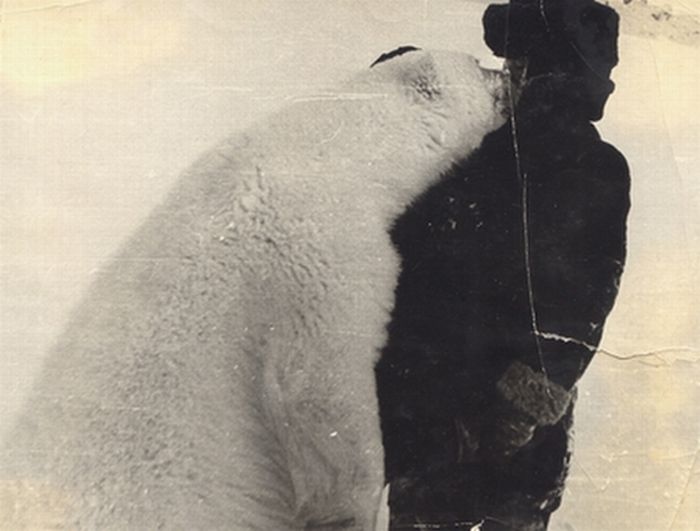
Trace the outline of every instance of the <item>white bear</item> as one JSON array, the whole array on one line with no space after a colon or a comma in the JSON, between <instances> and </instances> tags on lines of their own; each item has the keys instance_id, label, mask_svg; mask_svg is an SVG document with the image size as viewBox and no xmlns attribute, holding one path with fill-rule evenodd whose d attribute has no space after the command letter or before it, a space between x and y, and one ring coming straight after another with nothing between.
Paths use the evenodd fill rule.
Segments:
<instances>
[{"instance_id":1,"label":"white bear","mask_svg":"<svg viewBox=\"0 0 700 531\"><path fill-rule=\"evenodd\" d=\"M333 92L298 101L257 126L218 145L192 165L164 202L100 273L50 356L29 402L3 452L4 500L13 503L5 522L41 527L152 529L156 528L269 530L325 527L372 529L383 484L383 459L373 371L392 309L400 262L388 236L393 220L455 161L476 149L484 136L505 122L501 103L501 75L481 69L473 58L458 53L413 51L384 60Z\"/></svg>"}]
</instances>

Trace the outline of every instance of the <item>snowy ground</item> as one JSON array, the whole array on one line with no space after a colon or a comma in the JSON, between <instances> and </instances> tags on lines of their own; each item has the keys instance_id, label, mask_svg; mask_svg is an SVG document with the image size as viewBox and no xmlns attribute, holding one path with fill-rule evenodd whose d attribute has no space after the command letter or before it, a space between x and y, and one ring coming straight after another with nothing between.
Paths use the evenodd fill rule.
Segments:
<instances>
[{"instance_id":1,"label":"snowy ground","mask_svg":"<svg viewBox=\"0 0 700 531\"><path fill-rule=\"evenodd\" d=\"M179 171L201 151L232 130L239 129L298 94L307 93L370 64L381 53L402 44L467 51L485 58L489 55L481 41L480 14L487 3L467 0L317 1L109 0L73 3L73 7L36 9L59 0L9 0L2 2L0 114L1 239L2 299L0 306L0 431L10 423L45 352L96 268L160 198ZM600 354L581 383L576 425L576 454L565 502L551 526L554 530L700 529L700 464L697 459L700 430L700 324L695 304L699 299L700 202L697 41L669 40L667 29L640 30L639 13L630 11L621 44L621 65L613 72L618 85L600 131L627 156L633 176L633 206L629 229L629 261L618 302L607 328L604 346L610 355ZM678 12L696 13L689 0L678 4Z\"/></svg>"}]
</instances>

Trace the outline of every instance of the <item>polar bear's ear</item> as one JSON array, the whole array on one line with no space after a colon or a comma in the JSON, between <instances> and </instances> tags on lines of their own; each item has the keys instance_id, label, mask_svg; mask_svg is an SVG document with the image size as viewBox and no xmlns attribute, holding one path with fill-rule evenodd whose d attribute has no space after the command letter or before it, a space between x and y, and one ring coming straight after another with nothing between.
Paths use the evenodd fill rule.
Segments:
<instances>
[{"instance_id":1,"label":"polar bear's ear","mask_svg":"<svg viewBox=\"0 0 700 531\"><path fill-rule=\"evenodd\" d=\"M389 60L393 58L404 54L410 52L417 51L421 49L411 45L405 45L397 48L389 52L383 53L370 65L370 69L378 64Z\"/></svg>"}]
</instances>

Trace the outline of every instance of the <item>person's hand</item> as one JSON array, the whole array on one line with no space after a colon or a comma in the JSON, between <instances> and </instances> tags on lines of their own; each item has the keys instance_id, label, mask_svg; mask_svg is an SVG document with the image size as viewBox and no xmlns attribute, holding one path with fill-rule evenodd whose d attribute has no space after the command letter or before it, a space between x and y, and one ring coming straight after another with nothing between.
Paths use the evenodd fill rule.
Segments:
<instances>
[{"instance_id":1,"label":"person's hand","mask_svg":"<svg viewBox=\"0 0 700 531\"><path fill-rule=\"evenodd\" d=\"M485 459L491 461L502 461L510 459L515 453L532 439L538 423L530 416L518 410L500 398L492 407L486 410L477 418L465 419L461 418L455 419L456 441L457 439L456 459L458 463L467 463Z\"/></svg>"},{"instance_id":2,"label":"person's hand","mask_svg":"<svg viewBox=\"0 0 700 531\"><path fill-rule=\"evenodd\" d=\"M538 425L535 419L504 401L499 400L487 414L489 418L484 419L479 445L479 453L482 458L492 461L502 461L510 459L519 450L531 441Z\"/></svg>"}]
</instances>

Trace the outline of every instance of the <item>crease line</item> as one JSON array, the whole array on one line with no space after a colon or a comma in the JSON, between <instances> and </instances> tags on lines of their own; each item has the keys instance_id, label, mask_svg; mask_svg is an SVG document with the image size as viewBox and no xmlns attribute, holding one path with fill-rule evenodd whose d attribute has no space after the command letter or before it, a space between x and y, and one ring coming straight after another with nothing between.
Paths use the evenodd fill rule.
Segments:
<instances>
[{"instance_id":1,"label":"crease line","mask_svg":"<svg viewBox=\"0 0 700 531\"><path fill-rule=\"evenodd\" d=\"M651 357L660 357L663 353L678 352L698 352L698 349L687 347L669 347L661 349L656 349L651 351L639 352L628 355L622 355L569 336L564 336L555 333L538 331L537 334L543 339L568 343L572 343L584 347L593 353L597 352L622 361Z\"/></svg>"},{"instance_id":2,"label":"crease line","mask_svg":"<svg viewBox=\"0 0 700 531\"><path fill-rule=\"evenodd\" d=\"M8 15L20 15L47 10L52 10L56 9L60 10L73 8L100 0L78 0L73 2L64 4L59 3L55 3L38 6L33 8L19 9L11 11L7 11L3 14Z\"/></svg>"},{"instance_id":3,"label":"crease line","mask_svg":"<svg viewBox=\"0 0 700 531\"><path fill-rule=\"evenodd\" d=\"M521 183L522 234L528 300L532 332L534 337L541 371L549 381L548 375L544 361L534 297L534 291L532 275L530 244L528 200L528 184L527 173L522 170L517 130L516 108L512 76L506 61L506 73L508 77L509 98L512 111L510 119L511 131L517 175ZM510 24L511 6L509 2L508 7L505 34L505 48L507 57ZM547 386L545 392L552 399L551 392Z\"/></svg>"},{"instance_id":4,"label":"crease line","mask_svg":"<svg viewBox=\"0 0 700 531\"><path fill-rule=\"evenodd\" d=\"M700 452L700 448L698 448L695 453L694 458L688 471L688 475L683 489L682 494L674 511L673 519L672 519L670 524L668 530L671 531L675 525L679 515L684 502L687 497L690 484L694 475L694 470L698 461L698 455Z\"/></svg>"}]
</instances>

